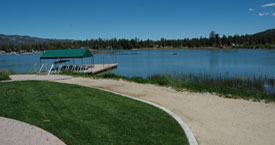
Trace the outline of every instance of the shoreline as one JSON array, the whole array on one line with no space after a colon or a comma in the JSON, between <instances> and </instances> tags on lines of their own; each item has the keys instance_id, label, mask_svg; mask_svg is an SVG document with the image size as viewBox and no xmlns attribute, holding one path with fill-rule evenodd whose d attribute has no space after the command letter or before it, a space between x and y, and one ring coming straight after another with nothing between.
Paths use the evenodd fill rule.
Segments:
<instances>
[{"instance_id":1,"label":"shoreline","mask_svg":"<svg viewBox=\"0 0 275 145\"><path fill-rule=\"evenodd\" d=\"M181 50L179 49L188 50L236 50L240 49L251 50L271 50L275 49L275 48L252 48L236 47L234 48L230 47L226 47L222 48L218 47L195 47L191 48L187 47L179 47L175 48L171 47L163 47L159 48L145 48L131 49L134 50L151 50L149 49L156 50L174 50L172 49L177 50Z\"/></svg>"},{"instance_id":2,"label":"shoreline","mask_svg":"<svg viewBox=\"0 0 275 145\"><path fill-rule=\"evenodd\" d=\"M7 52L9 53L4 52L0 52L0 55L18 55L25 54L23 55L30 54L38 54L42 53L40 54L44 53L42 51L40 52L26 52L22 53L14 52Z\"/></svg>"},{"instance_id":3,"label":"shoreline","mask_svg":"<svg viewBox=\"0 0 275 145\"><path fill-rule=\"evenodd\" d=\"M266 77L258 78L254 77L242 79L240 78L236 78L212 77L201 77L190 74L182 75L160 75L156 74L146 78L138 77L130 77L119 75L112 73L106 73L102 75L96 75L92 76L80 73L70 73L66 72L62 75L69 75L75 77L97 78L108 79L120 80L121 79L126 81L138 83L143 84L151 84L161 86L170 87L178 91L187 90L193 92L197 92L204 93L202 92L214 93L222 97L229 98L240 98L245 100L249 100L270 103L275 103L274 95L275 95L274 79ZM267 85L271 88L266 88Z\"/></svg>"},{"instance_id":4,"label":"shoreline","mask_svg":"<svg viewBox=\"0 0 275 145\"><path fill-rule=\"evenodd\" d=\"M241 49L248 50L271 50L275 49L275 48L243 48L239 47L235 48L227 47L223 48L217 47L195 47L191 48L185 47L179 47L175 48L169 47L164 47L160 48L142 48L124 49L111 49L114 50L134 50L132 51L139 50L237 50ZM15 52L16 51L10 52L0 51L0 55L12 55L29 54L35 54L44 53L44 51L30 52L21 52L23 53ZM92 52L94 52L94 54L110 54L110 52L102 52L100 51L111 50L109 49L88 49Z\"/></svg>"}]
</instances>

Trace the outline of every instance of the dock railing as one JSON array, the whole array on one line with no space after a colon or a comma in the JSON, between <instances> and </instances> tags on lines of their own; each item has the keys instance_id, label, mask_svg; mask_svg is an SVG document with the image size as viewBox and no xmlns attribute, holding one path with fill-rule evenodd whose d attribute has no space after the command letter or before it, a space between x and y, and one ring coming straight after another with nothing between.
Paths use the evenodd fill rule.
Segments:
<instances>
[{"instance_id":1,"label":"dock railing","mask_svg":"<svg viewBox=\"0 0 275 145\"><path fill-rule=\"evenodd\" d=\"M40 69L39 70L38 74L42 74L49 75L53 73L58 73L66 71L75 72L88 73L95 74L106 71L116 68L119 65L117 64L82 64L78 65L72 64L53 64L49 65L51 69L47 70L47 63L44 64L42 64Z\"/></svg>"}]
</instances>

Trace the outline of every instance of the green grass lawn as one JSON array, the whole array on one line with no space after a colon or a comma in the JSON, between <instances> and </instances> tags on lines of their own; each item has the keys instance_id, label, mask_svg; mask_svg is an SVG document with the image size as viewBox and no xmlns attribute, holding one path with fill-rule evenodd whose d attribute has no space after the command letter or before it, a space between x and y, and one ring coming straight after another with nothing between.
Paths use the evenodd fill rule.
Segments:
<instances>
[{"instance_id":1,"label":"green grass lawn","mask_svg":"<svg viewBox=\"0 0 275 145\"><path fill-rule=\"evenodd\" d=\"M52 133L64 141L67 145L86 145L90 144L99 145L103 144L110 145L110 144L119 145L125 144L130 145L161 145L165 144L170 145L187 145L188 142L184 132L177 122L165 112L150 105L146 104L124 97L95 89L74 85L64 84L51 82L35 81L23 81L21 82L12 82L0 83L0 116L11 118L29 123L40 127Z\"/></svg>"}]
</instances>

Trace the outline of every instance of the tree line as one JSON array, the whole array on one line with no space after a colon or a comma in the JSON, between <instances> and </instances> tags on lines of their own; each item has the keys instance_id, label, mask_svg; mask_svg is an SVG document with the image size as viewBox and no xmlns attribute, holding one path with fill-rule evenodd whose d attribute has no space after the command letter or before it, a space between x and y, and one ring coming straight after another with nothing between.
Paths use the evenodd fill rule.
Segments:
<instances>
[{"instance_id":1,"label":"tree line","mask_svg":"<svg viewBox=\"0 0 275 145\"><path fill-rule=\"evenodd\" d=\"M213 31L212 31L208 37L193 38L191 39L187 38L183 39L168 39L162 38L159 40L141 40L137 38L133 39L100 39L102 38L88 40L78 41L63 41L38 43L20 44L4 43L0 45L0 51L9 52L27 52L42 51L52 49L58 49L81 48L86 48L98 50L101 49L129 49L152 48L205 48L209 47L224 48L249 48L253 49L262 48L271 48L269 49L275 48L275 34L271 33L264 34L258 35L241 35L227 36L223 35L221 37Z\"/></svg>"}]
</instances>

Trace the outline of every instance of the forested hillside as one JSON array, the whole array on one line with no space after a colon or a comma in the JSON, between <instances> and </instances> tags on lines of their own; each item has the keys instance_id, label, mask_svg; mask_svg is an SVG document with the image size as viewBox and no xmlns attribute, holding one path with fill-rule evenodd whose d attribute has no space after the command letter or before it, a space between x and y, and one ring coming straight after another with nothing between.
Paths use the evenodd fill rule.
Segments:
<instances>
[{"instance_id":1,"label":"forested hillside","mask_svg":"<svg viewBox=\"0 0 275 145\"><path fill-rule=\"evenodd\" d=\"M79 48L83 47L91 49L129 49L152 48L207 48L211 47L216 48L248 48L255 49L262 48L275 49L275 29L271 29L269 30L251 35L220 36L213 31L210 34L208 38L204 37L188 39L189 38L181 39L167 39L163 38L159 40L141 40L137 38L133 39L110 39L106 40L101 38L81 41L79 40L69 40L47 39L42 39L34 37L24 36L14 36L0 35L0 51L9 52L27 52L42 51L50 49L58 49Z\"/></svg>"}]
</instances>

